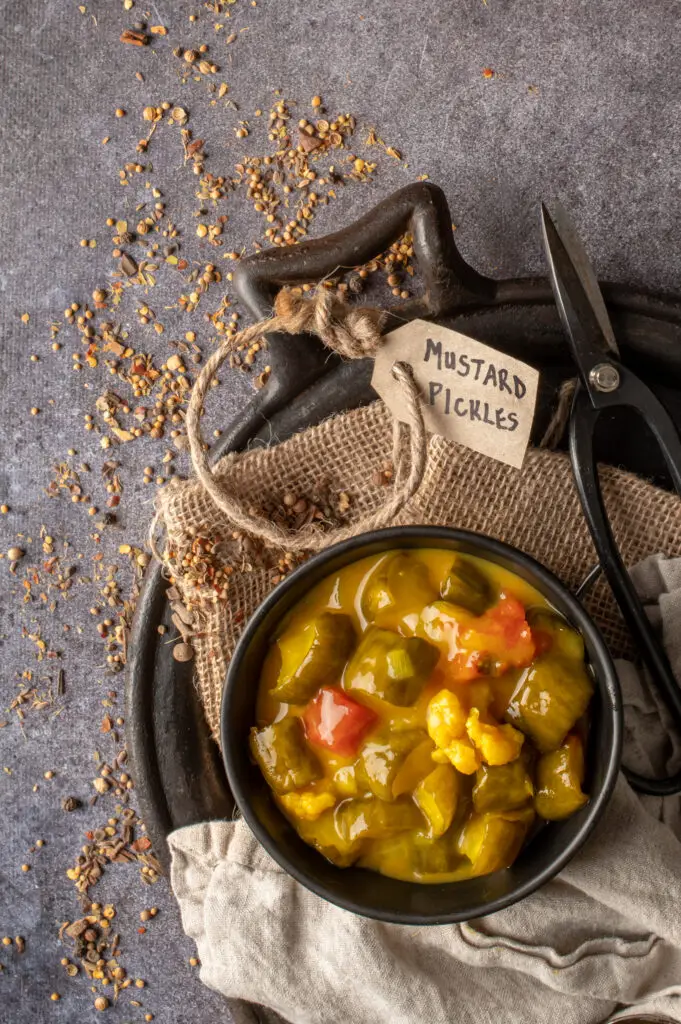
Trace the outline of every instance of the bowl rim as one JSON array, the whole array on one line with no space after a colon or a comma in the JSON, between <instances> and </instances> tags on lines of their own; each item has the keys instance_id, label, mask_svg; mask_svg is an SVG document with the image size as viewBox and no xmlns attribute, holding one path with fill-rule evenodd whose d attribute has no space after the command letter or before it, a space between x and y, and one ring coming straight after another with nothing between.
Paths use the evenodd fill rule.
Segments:
<instances>
[{"instance_id":1,"label":"bowl rim","mask_svg":"<svg viewBox=\"0 0 681 1024\"><path fill-rule=\"evenodd\" d=\"M229 784L238 808L249 827L265 850L288 874L310 891L336 906L364 917L388 923L415 925L431 925L461 922L494 913L522 900L557 875L586 842L602 815L613 792L619 772L623 739L623 707L619 681L612 658L600 630L579 600L555 574L531 556L511 545L482 533L446 526L410 525L390 527L361 533L326 548L299 566L266 596L249 619L238 641L228 667L221 699L220 720L222 756ZM610 716L615 741L608 752L601 790L585 808L588 813L579 830L558 856L538 872L510 892L472 906L465 911L430 914L400 910L392 912L359 904L353 899L328 890L313 879L283 852L255 812L233 762L227 737L232 696L236 689L240 665L263 621L302 579L338 556L378 543L399 548L404 538L425 540L424 546L436 547L438 540L478 546L518 565L533 575L539 584L536 588L548 598L556 591L599 659L596 683L601 695L602 713Z\"/></svg>"}]
</instances>

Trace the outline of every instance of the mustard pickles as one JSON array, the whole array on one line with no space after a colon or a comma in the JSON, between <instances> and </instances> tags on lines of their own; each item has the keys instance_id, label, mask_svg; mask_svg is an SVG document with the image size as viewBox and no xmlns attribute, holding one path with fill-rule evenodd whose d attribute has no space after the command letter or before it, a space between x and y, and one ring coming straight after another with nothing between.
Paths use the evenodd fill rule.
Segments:
<instances>
[{"instance_id":1,"label":"mustard pickles","mask_svg":"<svg viewBox=\"0 0 681 1024\"><path fill-rule=\"evenodd\" d=\"M397 878L426 883L454 881L507 869L543 821L561 820L586 804L584 749L593 684L581 636L527 582L484 558L426 548L392 551L351 563L312 588L287 615L273 638L258 684L257 721L251 733L251 751L284 814L304 840L339 867L359 866Z\"/></svg>"}]
</instances>

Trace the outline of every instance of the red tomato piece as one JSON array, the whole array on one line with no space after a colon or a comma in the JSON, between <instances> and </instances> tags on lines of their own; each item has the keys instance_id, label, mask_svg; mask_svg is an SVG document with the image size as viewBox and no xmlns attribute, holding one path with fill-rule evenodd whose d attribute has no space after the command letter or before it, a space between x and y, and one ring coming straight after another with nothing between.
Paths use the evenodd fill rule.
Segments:
<instances>
[{"instance_id":1,"label":"red tomato piece","mask_svg":"<svg viewBox=\"0 0 681 1024\"><path fill-rule=\"evenodd\" d=\"M371 710L346 695L340 690L324 686L307 706L303 714L306 737L310 742L326 748L342 756L350 756L356 752L364 735L377 719L377 715Z\"/></svg>"},{"instance_id":2,"label":"red tomato piece","mask_svg":"<svg viewBox=\"0 0 681 1024\"><path fill-rule=\"evenodd\" d=\"M536 647L530 627L526 620L524 607L518 599L502 592L499 602L474 621L470 627L462 633L459 643L460 651L454 661L454 670L459 681L469 681L484 675L500 675L511 667L525 667L531 663L536 653Z\"/></svg>"},{"instance_id":3,"label":"red tomato piece","mask_svg":"<svg viewBox=\"0 0 681 1024\"><path fill-rule=\"evenodd\" d=\"M515 646L519 641L527 639L531 632L525 618L525 608L519 600L506 594L502 594L498 603L488 610L483 617L487 620L485 631L492 633L501 632L509 648Z\"/></svg>"}]
</instances>

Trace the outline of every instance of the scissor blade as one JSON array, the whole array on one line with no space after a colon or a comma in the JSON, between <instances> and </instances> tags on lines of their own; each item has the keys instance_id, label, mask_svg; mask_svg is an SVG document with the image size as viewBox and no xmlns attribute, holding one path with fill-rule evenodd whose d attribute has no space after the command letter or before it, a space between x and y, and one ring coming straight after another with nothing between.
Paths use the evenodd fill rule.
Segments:
<instances>
[{"instance_id":1,"label":"scissor blade","mask_svg":"<svg viewBox=\"0 0 681 1024\"><path fill-rule=\"evenodd\" d=\"M552 286L559 314L584 381L588 382L588 372L596 363L619 354L614 334L597 281L577 235L564 211L560 209L555 219L543 203L541 207L544 242Z\"/></svg>"},{"instance_id":2,"label":"scissor blade","mask_svg":"<svg viewBox=\"0 0 681 1024\"><path fill-rule=\"evenodd\" d=\"M618 348L612 326L595 273L576 230L563 206L555 200L552 204L552 215L548 213L546 207L542 204L543 215L551 217L555 229L572 264L598 321L607 346L614 354L618 354Z\"/></svg>"}]
</instances>

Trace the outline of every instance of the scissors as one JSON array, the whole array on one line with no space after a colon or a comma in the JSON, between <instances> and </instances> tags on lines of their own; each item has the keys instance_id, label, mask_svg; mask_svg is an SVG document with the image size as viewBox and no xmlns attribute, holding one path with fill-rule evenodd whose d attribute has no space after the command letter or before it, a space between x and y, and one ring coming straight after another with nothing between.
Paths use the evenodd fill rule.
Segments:
<instances>
[{"instance_id":1,"label":"scissors","mask_svg":"<svg viewBox=\"0 0 681 1024\"><path fill-rule=\"evenodd\" d=\"M611 530L601 491L594 451L594 433L599 416L606 409L629 407L635 410L651 429L661 449L676 491L681 495L681 439L672 419L654 393L621 362L617 342L596 277L575 229L563 208L554 203L551 214L545 205L541 206L543 238L550 279L561 322L579 372L579 379L573 400L569 424L569 445L572 467L582 507L602 568L653 683L664 698L676 725L681 728L681 691L661 643L650 623L624 565ZM624 772L631 785L640 792L652 795L665 796L681 792L681 771L661 779L648 779L625 768Z\"/></svg>"}]
</instances>

